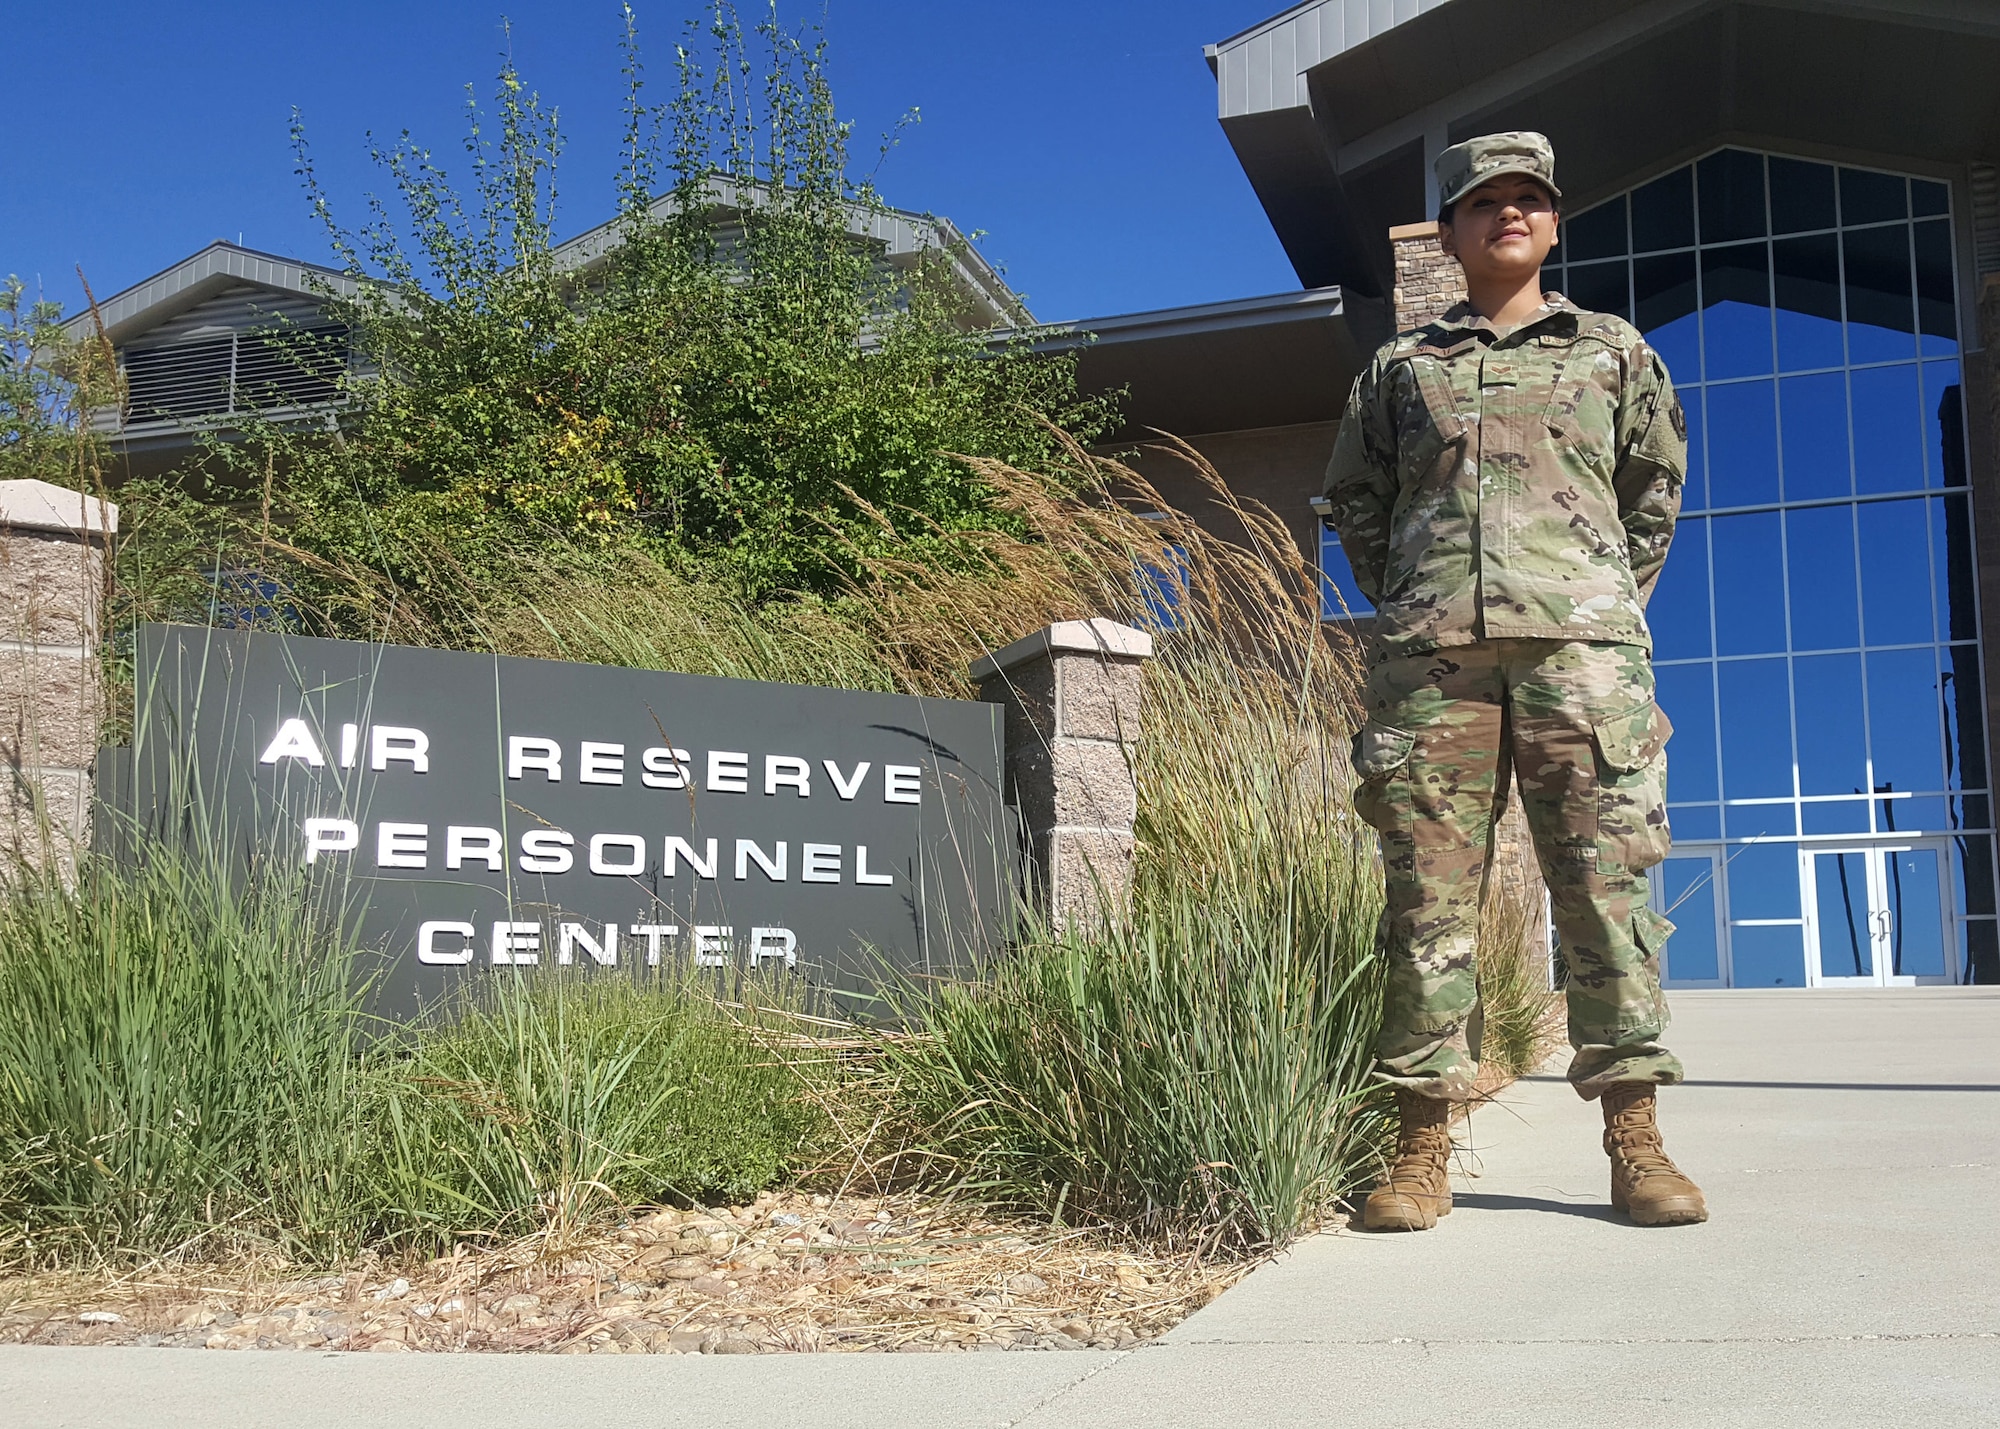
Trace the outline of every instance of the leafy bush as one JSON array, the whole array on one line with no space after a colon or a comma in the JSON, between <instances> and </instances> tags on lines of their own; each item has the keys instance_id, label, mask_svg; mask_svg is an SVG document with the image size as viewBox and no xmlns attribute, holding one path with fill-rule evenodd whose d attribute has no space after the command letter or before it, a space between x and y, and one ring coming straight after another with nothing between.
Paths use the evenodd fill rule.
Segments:
<instances>
[{"instance_id":1,"label":"leafy bush","mask_svg":"<svg viewBox=\"0 0 2000 1429\"><path fill-rule=\"evenodd\" d=\"M946 243L898 270L861 234L887 212L870 185L849 178L848 132L827 89L823 48L766 22L747 35L726 3L680 49L674 97L651 109L627 11L628 126L613 241L605 255L562 250L554 239L557 124L510 64L502 69L493 118L472 114L470 191L457 189L429 152L408 138L375 153L406 213L399 225L380 206L358 232L340 226L298 129L299 168L354 290L330 297L333 315L350 328L360 370L345 381L336 437L286 420L249 421L247 440L212 443L206 479L214 493L255 509L268 491L276 533L255 557L264 569L280 565L309 606L335 621L374 614L380 587L435 609L469 576L506 578L523 552L634 541L717 572L750 594L842 588L862 553L888 538L948 552L947 534L1002 519L954 452L988 456L1061 476L1065 451L1052 426L1090 438L1104 431L1107 405L1077 396L1072 362L981 335L951 270L965 247ZM356 582L370 591L358 606L341 604ZM762 72L762 94L744 92L751 73Z\"/></svg>"}]
</instances>

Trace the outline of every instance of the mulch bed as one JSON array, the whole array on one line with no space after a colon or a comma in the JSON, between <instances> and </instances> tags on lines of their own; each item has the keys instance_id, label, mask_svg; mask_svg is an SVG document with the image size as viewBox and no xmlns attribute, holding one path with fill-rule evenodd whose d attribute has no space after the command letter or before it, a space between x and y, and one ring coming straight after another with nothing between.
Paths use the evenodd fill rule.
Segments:
<instances>
[{"instance_id":1,"label":"mulch bed","mask_svg":"<svg viewBox=\"0 0 2000 1429\"><path fill-rule=\"evenodd\" d=\"M1251 1264L1168 1257L1091 1232L1059 1230L906 1199L766 1194L749 1206L649 1212L557 1241L546 1237L414 1264L361 1263L340 1274L308 1276L272 1266L155 1266L139 1272L25 1276L0 1281L0 1343L108 1344L378 1352L719 1353L891 1351L936 1352L1129 1348L1167 1330L1247 1273Z\"/></svg>"}]
</instances>

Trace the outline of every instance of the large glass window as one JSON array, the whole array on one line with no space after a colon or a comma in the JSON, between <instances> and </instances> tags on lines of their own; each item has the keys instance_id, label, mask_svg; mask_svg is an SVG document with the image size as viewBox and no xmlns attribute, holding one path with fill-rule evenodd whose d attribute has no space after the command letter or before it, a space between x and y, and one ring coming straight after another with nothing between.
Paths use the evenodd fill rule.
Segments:
<instances>
[{"instance_id":1,"label":"large glass window","mask_svg":"<svg viewBox=\"0 0 2000 1429\"><path fill-rule=\"evenodd\" d=\"M1725 946L1693 957L1702 981L1722 976L1739 985L1785 985L1856 963L1842 900L1862 900L1856 839L1878 846L1867 898L1895 898L1893 964L1906 970L1932 967L1904 942L1938 942L1957 979L1992 966L1995 952L1993 844L1978 653L1950 189L1928 179L1727 148L1568 219L1551 282L1583 306L1634 320L1668 364L1687 411L1691 458L1682 525L1650 608L1661 702L1676 726L1668 777L1678 843L1714 843ZM1949 928L1904 895L1937 862L1947 865Z\"/></svg>"}]
</instances>

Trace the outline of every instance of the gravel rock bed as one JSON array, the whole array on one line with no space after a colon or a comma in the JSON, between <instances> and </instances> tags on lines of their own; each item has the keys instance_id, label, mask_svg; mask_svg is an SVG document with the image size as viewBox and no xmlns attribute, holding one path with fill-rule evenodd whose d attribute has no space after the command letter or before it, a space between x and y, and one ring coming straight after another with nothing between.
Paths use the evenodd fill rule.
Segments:
<instances>
[{"instance_id":1,"label":"gravel rock bed","mask_svg":"<svg viewBox=\"0 0 2000 1429\"><path fill-rule=\"evenodd\" d=\"M1130 1348L1172 1327L1248 1270L1247 1265L1161 1257L1096 1235L993 1220L915 1201L764 1195L751 1206L658 1210L557 1242L547 1238L400 1266L368 1261L340 1273L293 1279L269 1267L173 1266L125 1275L19 1277L0 1281L0 1343L144 1345L218 1349L587 1353L960 1352Z\"/></svg>"}]
</instances>

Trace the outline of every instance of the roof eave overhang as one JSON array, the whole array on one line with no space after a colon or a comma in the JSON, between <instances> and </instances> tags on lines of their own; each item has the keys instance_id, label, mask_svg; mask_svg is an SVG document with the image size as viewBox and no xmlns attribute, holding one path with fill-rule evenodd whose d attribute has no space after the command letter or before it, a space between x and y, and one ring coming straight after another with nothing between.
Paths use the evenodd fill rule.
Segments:
<instances>
[{"instance_id":1,"label":"roof eave overhang","mask_svg":"<svg viewBox=\"0 0 2000 1429\"><path fill-rule=\"evenodd\" d=\"M1075 354L1080 388L1089 394L1126 390L1124 439L1138 439L1158 430L1182 437L1337 420L1350 383L1388 327L1380 305L1332 287L1219 303L1098 318L1063 326L1020 331L1002 336L1035 352Z\"/></svg>"},{"instance_id":2,"label":"roof eave overhang","mask_svg":"<svg viewBox=\"0 0 2000 1429\"><path fill-rule=\"evenodd\" d=\"M1221 121L1302 280L1387 291L1387 227L1431 217L1430 157L1447 143L1493 129L1539 128L1554 138L1567 197L1583 203L1632 181L1634 173L1746 136L1885 159L1950 164L2000 155L2000 106L1991 105L1991 74L2000 72L2000 5L1949 0L1427 0L1394 9L1360 0L1316 0L1211 48Z\"/></svg>"},{"instance_id":3,"label":"roof eave overhang","mask_svg":"<svg viewBox=\"0 0 2000 1429\"><path fill-rule=\"evenodd\" d=\"M105 336L115 345L124 346L137 337L228 288L245 284L276 292L318 297L351 294L358 285L354 278L329 268L220 241L98 303L64 323L64 332L73 341L93 336L101 322Z\"/></svg>"}]
</instances>

